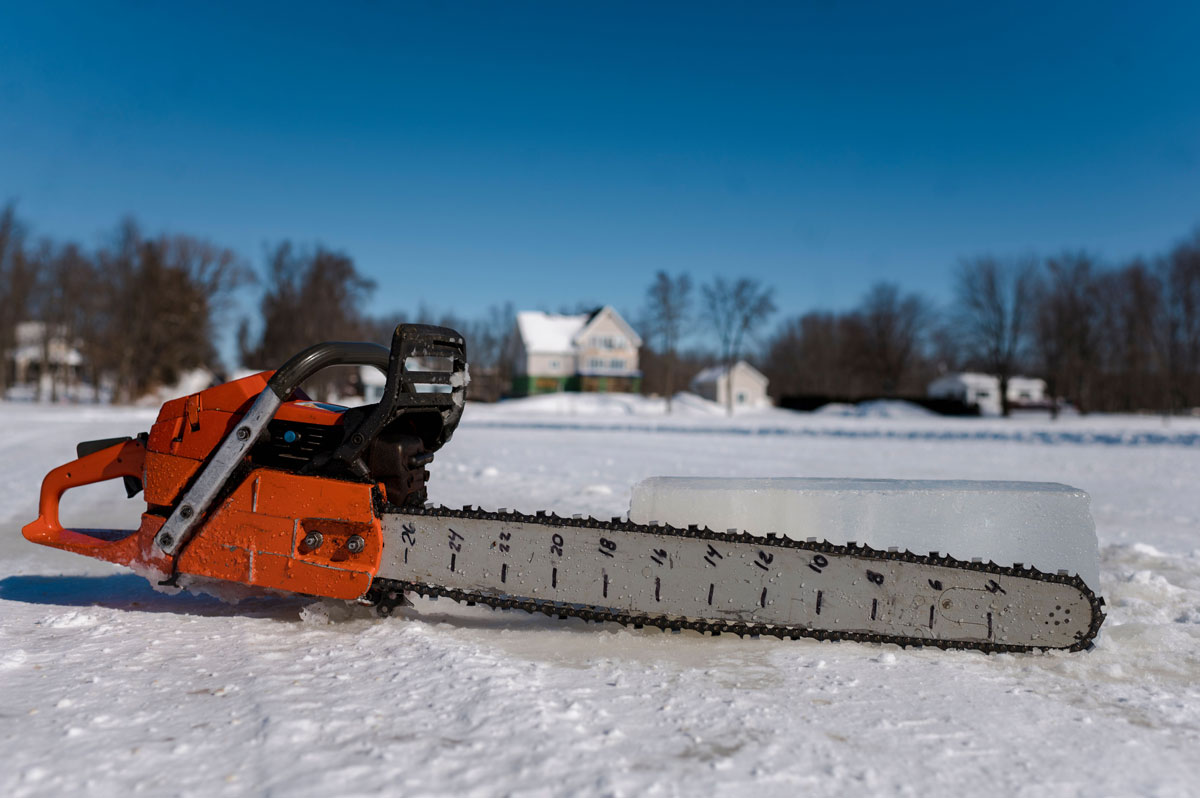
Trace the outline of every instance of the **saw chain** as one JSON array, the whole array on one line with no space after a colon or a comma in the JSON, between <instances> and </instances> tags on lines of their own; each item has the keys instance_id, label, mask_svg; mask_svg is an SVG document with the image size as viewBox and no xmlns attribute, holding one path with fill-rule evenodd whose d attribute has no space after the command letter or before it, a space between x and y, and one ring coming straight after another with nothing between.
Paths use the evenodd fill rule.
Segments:
<instances>
[{"instance_id":1,"label":"saw chain","mask_svg":"<svg viewBox=\"0 0 1200 798\"><path fill-rule=\"evenodd\" d=\"M1090 648L1104 618L1103 601L1078 576L928 554L774 536L759 537L740 532L637 524L617 517L610 520L463 508L388 506L383 514L389 547L365 600L386 616L404 602L404 593L560 617L666 630L797 639L804 638L976 650L990 653L1056 649L1075 651Z\"/></svg>"}]
</instances>

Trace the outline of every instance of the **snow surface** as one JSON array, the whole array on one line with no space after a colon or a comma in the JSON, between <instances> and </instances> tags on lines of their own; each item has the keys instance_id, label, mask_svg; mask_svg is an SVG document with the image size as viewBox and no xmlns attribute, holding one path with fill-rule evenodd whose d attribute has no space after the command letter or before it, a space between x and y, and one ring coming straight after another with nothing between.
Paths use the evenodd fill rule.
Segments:
<instances>
[{"instance_id":1,"label":"snow surface","mask_svg":"<svg viewBox=\"0 0 1200 798\"><path fill-rule=\"evenodd\" d=\"M1041 480L1068 483L1090 492L1101 548L1101 586L1110 614L1093 653L1000 656L861 645L668 635L420 600L400 618L380 622L346 607L293 597L261 597L233 607L206 596L159 594L135 574L24 542L18 529L35 515L37 488L45 471L71 458L75 441L144 431L154 416L150 410L0 404L0 695L3 795L281 795L528 796L561 795L1195 795L1200 770L1200 421L1126 417L980 419L828 417L766 409L728 417L696 410L665 416L640 402L613 402L611 412L510 403L468 407L460 431L433 464L432 498L437 502L614 515L625 512L632 484L648 476L829 476ZM73 490L64 500L64 521L82 526L132 523L137 508L115 483Z\"/></svg>"}]
</instances>

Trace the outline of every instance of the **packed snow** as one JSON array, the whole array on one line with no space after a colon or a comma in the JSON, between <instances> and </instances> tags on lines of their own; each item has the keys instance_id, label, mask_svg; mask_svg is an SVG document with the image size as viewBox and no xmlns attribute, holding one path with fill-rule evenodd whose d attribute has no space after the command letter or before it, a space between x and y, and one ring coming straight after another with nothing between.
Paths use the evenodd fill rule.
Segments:
<instances>
[{"instance_id":1,"label":"packed snow","mask_svg":"<svg viewBox=\"0 0 1200 798\"><path fill-rule=\"evenodd\" d=\"M0 403L0 700L4 757L0 793L7 796L62 795L521 795L1190 795L1200 776L1200 420L1123 417L964 419L796 414L766 408L728 416L680 401L670 416L636 397L542 397L493 406L469 405L457 435L432 465L434 501L612 516L626 512L633 483L655 475L1043 480L1068 484L1089 492L1101 549L1100 584L1110 612L1092 653L997 656L882 646L671 635L421 600L401 617L380 621L343 604L265 595L233 606L204 595L158 593L135 574L24 542L19 527L33 518L43 473L72 457L75 442L146 430L153 410ZM64 499L64 521L81 527L131 524L138 505L114 483L75 490Z\"/></svg>"}]
</instances>

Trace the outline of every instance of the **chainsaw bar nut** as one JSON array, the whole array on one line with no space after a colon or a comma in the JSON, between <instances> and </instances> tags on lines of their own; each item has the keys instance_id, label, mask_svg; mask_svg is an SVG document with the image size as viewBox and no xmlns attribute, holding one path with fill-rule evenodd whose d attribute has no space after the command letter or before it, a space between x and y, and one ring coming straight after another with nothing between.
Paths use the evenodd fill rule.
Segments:
<instances>
[{"instance_id":1,"label":"chainsaw bar nut","mask_svg":"<svg viewBox=\"0 0 1200 798\"><path fill-rule=\"evenodd\" d=\"M318 549L323 544L323 535L318 531L310 531L305 536L302 541L304 548L310 551Z\"/></svg>"},{"instance_id":2,"label":"chainsaw bar nut","mask_svg":"<svg viewBox=\"0 0 1200 798\"><path fill-rule=\"evenodd\" d=\"M350 553L355 554L361 553L365 548L365 541L360 535L352 535L347 539L346 546L347 549Z\"/></svg>"}]
</instances>

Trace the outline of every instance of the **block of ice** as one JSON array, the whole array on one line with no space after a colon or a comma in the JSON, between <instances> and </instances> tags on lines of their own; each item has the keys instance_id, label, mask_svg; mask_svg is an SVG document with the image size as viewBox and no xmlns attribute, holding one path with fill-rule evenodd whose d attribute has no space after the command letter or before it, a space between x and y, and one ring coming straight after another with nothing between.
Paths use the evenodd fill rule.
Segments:
<instances>
[{"instance_id":1,"label":"block of ice","mask_svg":"<svg viewBox=\"0 0 1200 798\"><path fill-rule=\"evenodd\" d=\"M718 531L734 529L760 535L775 533L802 540L812 537L836 543L856 542L880 549L895 547L923 554L934 551L961 559L981 558L1004 566L1019 563L1052 573L1061 570L1080 575L1093 591L1099 588L1099 553L1087 492L1057 483L981 481L941 481L811 478L733 479L677 477L654 477L634 486L629 518L642 524L655 521L676 526L700 525Z\"/></svg>"}]
</instances>

